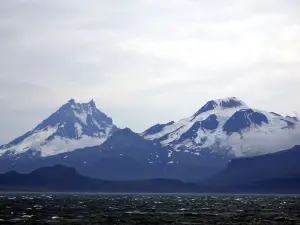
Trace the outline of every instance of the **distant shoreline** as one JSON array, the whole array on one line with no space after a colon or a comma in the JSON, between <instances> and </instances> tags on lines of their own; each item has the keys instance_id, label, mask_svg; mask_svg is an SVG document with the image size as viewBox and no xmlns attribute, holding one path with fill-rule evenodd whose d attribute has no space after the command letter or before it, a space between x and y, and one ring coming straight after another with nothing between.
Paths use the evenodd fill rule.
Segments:
<instances>
[{"instance_id":1,"label":"distant shoreline","mask_svg":"<svg viewBox=\"0 0 300 225\"><path fill-rule=\"evenodd\" d=\"M257 196L264 196L264 197L268 196L273 197L273 196L284 197L300 197L300 193L296 194L290 193L239 193L212 193L214 192L208 193L175 193L169 192L171 193L163 193L155 192L157 193L137 192L89 192L81 191L83 192L77 191L23 191L4 191L0 190L0 195L6 194L13 195L31 194L50 195L89 195L110 196L161 196L159 195L166 196L195 196L199 197L204 196L211 196L209 197L218 196L216 197L223 196Z\"/></svg>"}]
</instances>

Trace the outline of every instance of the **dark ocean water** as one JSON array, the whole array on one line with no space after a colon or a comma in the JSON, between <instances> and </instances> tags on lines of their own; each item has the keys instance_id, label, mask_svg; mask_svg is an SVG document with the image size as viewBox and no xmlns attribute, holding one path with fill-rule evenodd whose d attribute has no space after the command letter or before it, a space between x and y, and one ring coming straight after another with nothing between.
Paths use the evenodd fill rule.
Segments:
<instances>
[{"instance_id":1,"label":"dark ocean water","mask_svg":"<svg viewBox=\"0 0 300 225\"><path fill-rule=\"evenodd\" d=\"M197 195L193 196L189 195L124 195L64 194L26 194L20 193L16 194L2 193L0 196L0 224L112 224L265 224L300 224L300 196L261 196L257 195L247 196Z\"/></svg>"}]
</instances>

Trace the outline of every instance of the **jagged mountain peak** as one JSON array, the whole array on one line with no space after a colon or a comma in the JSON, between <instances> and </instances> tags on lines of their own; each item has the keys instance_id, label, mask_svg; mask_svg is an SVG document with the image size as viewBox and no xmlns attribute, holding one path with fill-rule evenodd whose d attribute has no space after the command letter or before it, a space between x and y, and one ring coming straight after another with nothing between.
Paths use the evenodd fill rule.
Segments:
<instances>
[{"instance_id":1,"label":"jagged mountain peak","mask_svg":"<svg viewBox=\"0 0 300 225\"><path fill-rule=\"evenodd\" d=\"M40 130L48 127L52 127L57 126L66 128L66 125L73 125L77 130L77 137L80 137L83 133L79 131L80 127L87 127L91 126L96 127L101 130L101 125L113 125L112 119L102 112L97 108L95 103L93 100L87 103L77 103L73 98L65 104L59 108L56 112L51 115L36 127L35 126L34 130ZM70 138L74 138L74 134L72 134ZM93 134L88 134L89 136Z\"/></svg>"},{"instance_id":2,"label":"jagged mountain peak","mask_svg":"<svg viewBox=\"0 0 300 225\"><path fill-rule=\"evenodd\" d=\"M75 99L76 98L72 98L68 100L64 105L69 105L84 104L95 105L95 101L96 100L92 99L88 102L80 102Z\"/></svg>"},{"instance_id":3,"label":"jagged mountain peak","mask_svg":"<svg viewBox=\"0 0 300 225\"><path fill-rule=\"evenodd\" d=\"M74 99L70 99L70 100L59 108L59 110L74 109L80 110L82 111L86 111L97 108L96 104L94 100L92 100L88 102L82 102L84 103L79 102Z\"/></svg>"},{"instance_id":4,"label":"jagged mountain peak","mask_svg":"<svg viewBox=\"0 0 300 225\"><path fill-rule=\"evenodd\" d=\"M75 99L71 99L67 103L63 105L55 112L46 119L44 120L32 130L14 140L0 149L0 155L8 152L17 154L29 151L35 151L40 152L42 156L54 155L79 148L100 145L118 129L113 123L112 119L98 109L94 101L93 100L87 103L78 103Z\"/></svg>"}]
</instances>

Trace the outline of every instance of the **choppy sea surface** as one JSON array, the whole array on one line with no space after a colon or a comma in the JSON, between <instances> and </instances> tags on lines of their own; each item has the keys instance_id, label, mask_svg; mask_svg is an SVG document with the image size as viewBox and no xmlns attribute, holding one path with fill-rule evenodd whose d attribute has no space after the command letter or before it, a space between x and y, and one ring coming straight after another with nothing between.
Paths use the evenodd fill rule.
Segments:
<instances>
[{"instance_id":1,"label":"choppy sea surface","mask_svg":"<svg viewBox=\"0 0 300 225\"><path fill-rule=\"evenodd\" d=\"M207 224L285 224L300 224L300 196L234 196L236 195L226 196L219 195L213 196L198 195L193 196L187 195L129 195L62 194L29 194L17 193L19 194L0 193L0 224Z\"/></svg>"}]
</instances>

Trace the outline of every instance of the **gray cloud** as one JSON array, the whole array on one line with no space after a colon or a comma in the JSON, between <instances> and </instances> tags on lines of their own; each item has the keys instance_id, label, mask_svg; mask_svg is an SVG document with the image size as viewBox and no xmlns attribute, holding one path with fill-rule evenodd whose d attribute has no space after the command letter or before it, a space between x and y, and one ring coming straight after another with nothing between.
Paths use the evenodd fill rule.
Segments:
<instances>
[{"instance_id":1,"label":"gray cloud","mask_svg":"<svg viewBox=\"0 0 300 225\"><path fill-rule=\"evenodd\" d=\"M1 132L0 142L6 142L31 128L72 97L80 101L87 101L94 97L99 108L111 116L120 127L128 126L139 132L155 123L178 119L191 115L208 100L228 96L237 96L253 107L285 114L289 114L300 110L300 104L298 100L300 79L300 18L299 14L300 4L298 0L274 0L258 1L219 0L209 1L181 0L164 1L152 0L131 0L127 1L91 0L87 1L71 0L60 1L56 0L1 0L0 6L0 103L2 107L0 120Z\"/></svg>"}]
</instances>

